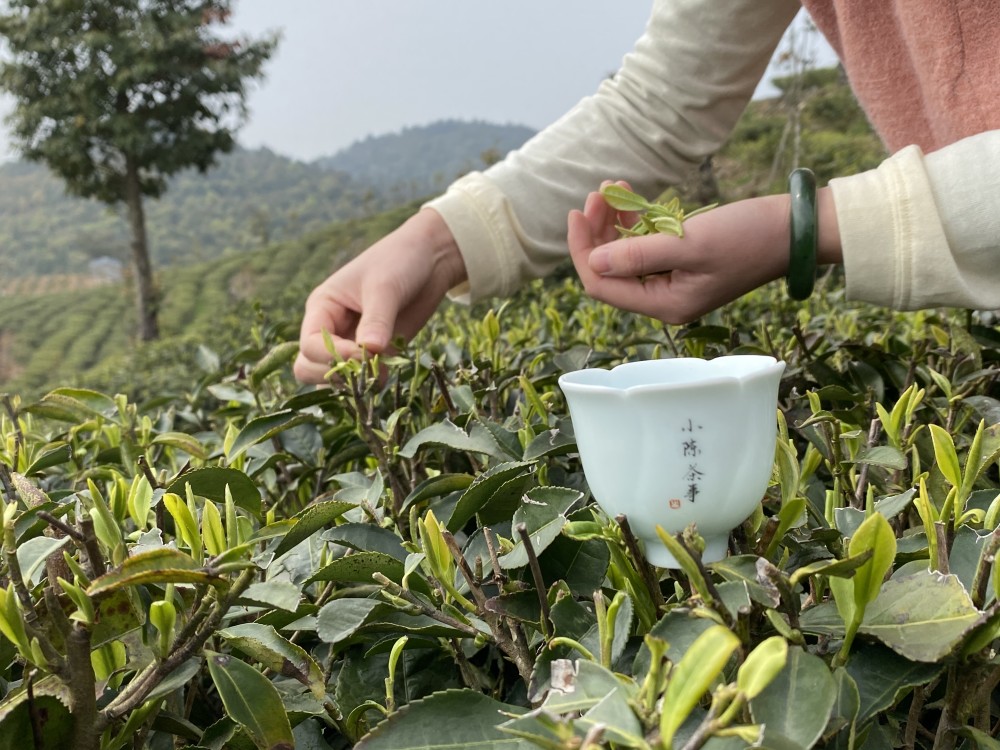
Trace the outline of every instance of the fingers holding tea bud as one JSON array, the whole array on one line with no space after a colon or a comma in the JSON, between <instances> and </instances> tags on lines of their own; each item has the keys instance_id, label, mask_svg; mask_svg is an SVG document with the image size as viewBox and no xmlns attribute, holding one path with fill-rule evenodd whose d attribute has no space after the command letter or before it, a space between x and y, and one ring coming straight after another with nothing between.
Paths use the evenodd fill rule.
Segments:
<instances>
[{"instance_id":1,"label":"fingers holding tea bud","mask_svg":"<svg viewBox=\"0 0 1000 750\"><path fill-rule=\"evenodd\" d=\"M393 339L398 336L406 340L412 338L428 320L449 289L465 279L465 267L454 239L439 215L431 209L423 209L396 230L380 240L327 278L309 295L300 331L300 352L294 366L295 377L305 383L323 383L334 359L361 358L367 354L387 352Z\"/></svg>"},{"instance_id":2,"label":"fingers holding tea bud","mask_svg":"<svg viewBox=\"0 0 1000 750\"><path fill-rule=\"evenodd\" d=\"M619 211L612 207L600 191L594 191L589 194L585 202L583 212L590 224L593 235L601 242L609 242L619 237L621 227L631 227L638 221L639 215L636 211ZM623 181L613 182L608 180L603 182L601 186L602 190L609 185L617 185L630 190L629 184Z\"/></svg>"},{"instance_id":3,"label":"fingers holding tea bud","mask_svg":"<svg viewBox=\"0 0 1000 750\"><path fill-rule=\"evenodd\" d=\"M588 294L616 307L651 316L672 324L689 322L784 274L787 270L789 198L786 194L746 200L726 205L693 217L684 224L685 236L681 238L663 234L607 240L577 211L569 216L568 241L574 264Z\"/></svg>"}]
</instances>

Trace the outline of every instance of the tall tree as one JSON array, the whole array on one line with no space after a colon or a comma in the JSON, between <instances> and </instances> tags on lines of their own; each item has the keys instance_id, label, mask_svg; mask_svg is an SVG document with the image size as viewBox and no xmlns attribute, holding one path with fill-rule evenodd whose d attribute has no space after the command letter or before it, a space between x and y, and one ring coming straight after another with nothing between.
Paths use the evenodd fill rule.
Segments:
<instances>
[{"instance_id":1,"label":"tall tree","mask_svg":"<svg viewBox=\"0 0 1000 750\"><path fill-rule=\"evenodd\" d=\"M218 153L230 151L235 145L234 132L245 121L247 84L260 76L278 41L274 34L252 39L226 39L218 34L231 12L231 0L8 0L0 18L0 35L6 38L10 59L0 64L0 88L14 96L15 108L9 119L15 144L24 158L44 163L64 180L69 192L125 209L131 233L131 252L139 317L139 337L145 341L158 337L158 294L154 282L145 225L144 197L157 198L166 190L166 178L184 168L209 169Z\"/></svg>"}]
</instances>

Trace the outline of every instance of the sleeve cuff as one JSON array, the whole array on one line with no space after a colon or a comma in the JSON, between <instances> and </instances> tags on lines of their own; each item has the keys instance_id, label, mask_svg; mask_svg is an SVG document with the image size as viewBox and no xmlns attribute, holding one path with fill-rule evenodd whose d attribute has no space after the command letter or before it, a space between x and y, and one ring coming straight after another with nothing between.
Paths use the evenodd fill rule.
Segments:
<instances>
[{"instance_id":1,"label":"sleeve cuff","mask_svg":"<svg viewBox=\"0 0 1000 750\"><path fill-rule=\"evenodd\" d=\"M461 302L468 303L495 296L509 296L531 275L524 272L529 264L524 254L519 236L523 233L505 195L479 171L464 176L451 185L446 193L424 204L440 214L454 237L462 255L469 280L449 291L449 298Z\"/></svg>"}]
</instances>

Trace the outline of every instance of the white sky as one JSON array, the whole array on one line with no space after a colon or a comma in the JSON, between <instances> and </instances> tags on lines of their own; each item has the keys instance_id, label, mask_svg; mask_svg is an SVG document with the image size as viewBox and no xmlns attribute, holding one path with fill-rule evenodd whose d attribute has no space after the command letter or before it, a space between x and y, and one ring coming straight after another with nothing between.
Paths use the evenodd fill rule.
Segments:
<instances>
[{"instance_id":1,"label":"white sky","mask_svg":"<svg viewBox=\"0 0 1000 750\"><path fill-rule=\"evenodd\" d=\"M281 30L283 39L266 68L266 77L249 96L250 118L238 137L246 147L266 146L281 154L305 160L330 155L368 135L378 135L447 118L519 124L541 129L595 89L603 78L614 72L643 31L651 5L650 0L507 0L503 2L474 0L238 0L226 34L256 35L269 30ZM820 64L831 64L836 58L815 34ZM0 152L11 155L0 130ZM9 103L0 101L0 112L9 109Z\"/></svg>"}]
</instances>

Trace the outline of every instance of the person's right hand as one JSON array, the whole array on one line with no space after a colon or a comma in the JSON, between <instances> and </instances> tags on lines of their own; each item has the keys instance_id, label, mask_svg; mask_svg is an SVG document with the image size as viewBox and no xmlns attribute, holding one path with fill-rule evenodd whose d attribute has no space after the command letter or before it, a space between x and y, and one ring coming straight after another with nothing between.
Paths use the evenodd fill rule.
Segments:
<instances>
[{"instance_id":1,"label":"person's right hand","mask_svg":"<svg viewBox=\"0 0 1000 750\"><path fill-rule=\"evenodd\" d=\"M440 215L432 209L424 208L408 221L332 274L308 296L300 334L300 350L294 366L295 378L306 383L323 383L333 360L324 340L324 330L330 334L338 356L344 358L360 358L365 353L385 352L395 336L411 339L430 318L448 291L466 279L465 267L454 239Z\"/></svg>"}]
</instances>

